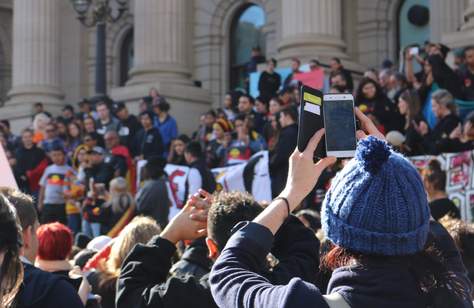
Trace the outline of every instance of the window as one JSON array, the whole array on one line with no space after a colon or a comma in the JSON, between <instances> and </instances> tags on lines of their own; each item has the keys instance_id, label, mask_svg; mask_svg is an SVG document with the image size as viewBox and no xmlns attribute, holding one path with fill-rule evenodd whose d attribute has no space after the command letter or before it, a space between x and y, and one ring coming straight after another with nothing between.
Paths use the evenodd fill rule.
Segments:
<instances>
[{"instance_id":1,"label":"window","mask_svg":"<svg viewBox=\"0 0 474 308\"><path fill-rule=\"evenodd\" d=\"M248 66L252 52L252 48L258 47L261 51L261 56L265 55L265 39L262 29L265 23L265 14L263 9L259 6L251 3L250 5L244 6L235 16L231 26L230 45L230 89L242 88L247 90Z\"/></svg>"},{"instance_id":2,"label":"window","mask_svg":"<svg viewBox=\"0 0 474 308\"><path fill-rule=\"evenodd\" d=\"M120 82L119 86L124 86L128 79L128 74L130 70L133 66L134 53L133 38L133 29L130 29L125 36L123 40L120 52L120 78L119 82Z\"/></svg>"}]
</instances>

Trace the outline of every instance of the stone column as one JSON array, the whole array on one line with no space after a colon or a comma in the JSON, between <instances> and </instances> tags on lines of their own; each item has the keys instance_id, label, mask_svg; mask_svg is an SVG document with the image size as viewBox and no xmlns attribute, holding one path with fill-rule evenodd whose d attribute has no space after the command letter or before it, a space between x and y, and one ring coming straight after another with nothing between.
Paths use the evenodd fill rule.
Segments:
<instances>
[{"instance_id":1,"label":"stone column","mask_svg":"<svg viewBox=\"0 0 474 308\"><path fill-rule=\"evenodd\" d=\"M474 0L469 0L466 4L463 15L464 19L464 22L459 30L461 31L453 32L442 35L442 42L453 48L464 47L468 45L471 45L474 40Z\"/></svg>"},{"instance_id":2,"label":"stone column","mask_svg":"<svg viewBox=\"0 0 474 308\"><path fill-rule=\"evenodd\" d=\"M439 42L441 39L443 34L453 32L458 30L462 23L462 18L464 7L464 0L431 0L430 7L430 40L434 42Z\"/></svg>"},{"instance_id":3,"label":"stone column","mask_svg":"<svg viewBox=\"0 0 474 308\"><path fill-rule=\"evenodd\" d=\"M135 50L134 67L130 73L131 79L129 85L160 80L172 81L173 83L188 84L192 84L189 78L190 72L188 65L188 52L191 45L190 32L190 3L185 0L136 0L134 10L134 42Z\"/></svg>"},{"instance_id":4,"label":"stone column","mask_svg":"<svg viewBox=\"0 0 474 308\"><path fill-rule=\"evenodd\" d=\"M298 57L304 60L308 60L317 56L322 57L336 57L345 58L349 57L344 53L345 44L342 38L342 17L341 0L281 0L282 22L282 27L281 32L282 40L278 48L280 55L280 59L287 60L292 57Z\"/></svg>"},{"instance_id":5,"label":"stone column","mask_svg":"<svg viewBox=\"0 0 474 308\"><path fill-rule=\"evenodd\" d=\"M63 96L60 89L60 50L59 35L60 31L59 16L59 0L14 0L13 5L13 69L12 88L8 95L9 99L7 105L27 104L29 107L23 106L24 112L29 108L31 113L31 103L40 102L46 104L61 105Z\"/></svg>"},{"instance_id":6,"label":"stone column","mask_svg":"<svg viewBox=\"0 0 474 308\"><path fill-rule=\"evenodd\" d=\"M468 6L465 11L464 14L465 23L463 25L461 29L464 31L474 30L474 0L469 0L468 5Z\"/></svg>"},{"instance_id":7,"label":"stone column","mask_svg":"<svg viewBox=\"0 0 474 308\"><path fill-rule=\"evenodd\" d=\"M208 90L194 86L191 78L191 67L188 56L193 52L192 37L192 16L193 1L185 0L135 0L134 9L134 68L129 72L130 78L125 87L112 89L110 93L113 99L132 103L129 109L134 110L142 97L147 95L152 86L171 103L171 113L177 120L180 132L191 133L199 123L196 115L202 113L210 108L211 97Z\"/></svg>"}]
</instances>

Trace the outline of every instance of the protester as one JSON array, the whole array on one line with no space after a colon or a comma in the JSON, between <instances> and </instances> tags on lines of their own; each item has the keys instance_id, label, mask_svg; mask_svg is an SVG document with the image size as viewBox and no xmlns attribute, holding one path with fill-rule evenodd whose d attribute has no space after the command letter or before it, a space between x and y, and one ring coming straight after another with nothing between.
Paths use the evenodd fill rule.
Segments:
<instances>
[{"instance_id":1,"label":"protester","mask_svg":"<svg viewBox=\"0 0 474 308\"><path fill-rule=\"evenodd\" d=\"M225 153L226 160L226 164L231 164L248 160L252 155L258 152L267 148L266 143L262 136L255 131L251 129L250 122L250 116L246 116L242 114L236 118L235 123L235 128L237 133L237 137L232 142L222 149Z\"/></svg>"},{"instance_id":2,"label":"protester","mask_svg":"<svg viewBox=\"0 0 474 308\"><path fill-rule=\"evenodd\" d=\"M288 106L283 109L279 114L279 121L281 128L278 140L274 148L270 153L269 169L271 178L272 188L272 196L277 196L283 190L288 172L288 160L295 148L297 143L298 131L298 127L297 123L298 119L298 113L294 107Z\"/></svg>"},{"instance_id":3,"label":"protester","mask_svg":"<svg viewBox=\"0 0 474 308\"><path fill-rule=\"evenodd\" d=\"M434 219L438 221L446 215L448 215L453 218L460 218L460 212L457 206L449 199L445 189L446 185L446 173L441 168L440 162L433 158L423 171L423 183L427 193L431 215Z\"/></svg>"},{"instance_id":4,"label":"protester","mask_svg":"<svg viewBox=\"0 0 474 308\"><path fill-rule=\"evenodd\" d=\"M85 178L85 185L91 185L91 180L95 183L99 183L108 186L109 182L113 179L115 171L112 167L114 165L109 164L104 161L105 154L105 150L102 148L97 146L88 150L87 155L87 160L90 162L85 170L86 177Z\"/></svg>"},{"instance_id":5,"label":"protester","mask_svg":"<svg viewBox=\"0 0 474 308\"><path fill-rule=\"evenodd\" d=\"M41 223L45 224L46 223L58 221L63 224L67 224L67 218L66 214L64 192L67 188L66 179L67 174L75 171L66 162L66 158L63 148L59 145L53 145L49 153L48 154L53 164L46 168L39 182L40 190L38 200L38 210L41 214Z\"/></svg>"},{"instance_id":6,"label":"protester","mask_svg":"<svg viewBox=\"0 0 474 308\"><path fill-rule=\"evenodd\" d=\"M112 308L116 307L115 303L116 283L121 271L120 267L123 261L135 245L147 243L153 236L159 234L161 230L153 220L145 217L137 217L130 222L120 233L112 245L110 254L107 260L99 263L98 271L89 274L88 279L91 283L93 293L101 296L101 306L105 308Z\"/></svg>"},{"instance_id":7,"label":"protester","mask_svg":"<svg viewBox=\"0 0 474 308\"><path fill-rule=\"evenodd\" d=\"M275 70L277 65L277 61L273 58L268 60L266 70L261 73L260 78L258 84L258 88L260 95L265 102L268 102L272 97L276 96L281 84L281 77Z\"/></svg>"},{"instance_id":8,"label":"protester","mask_svg":"<svg viewBox=\"0 0 474 308\"><path fill-rule=\"evenodd\" d=\"M186 146L185 153L185 157L187 164L191 167L188 178L189 184L189 191L191 192L203 189L211 193L215 192L216 186L215 178L208 167L207 168L206 162L203 156L203 151L200 144L197 142L191 142Z\"/></svg>"},{"instance_id":9,"label":"protester","mask_svg":"<svg viewBox=\"0 0 474 308\"><path fill-rule=\"evenodd\" d=\"M162 136L158 128L153 126L153 113L149 111L145 111L140 114L140 121L143 128L136 134L134 144L133 150L133 154L136 159L147 159L151 157L158 156L163 156L165 152Z\"/></svg>"},{"instance_id":10,"label":"protester","mask_svg":"<svg viewBox=\"0 0 474 308\"><path fill-rule=\"evenodd\" d=\"M24 277L22 287L16 303L18 307L62 307L77 308L84 307L83 303L74 288L64 277L45 272L33 266L38 252L38 239L36 234L39 224L35 208L31 197L13 189L5 188L1 188L2 193L16 209L21 226L22 232L22 242L21 259L24 271Z\"/></svg>"},{"instance_id":11,"label":"protester","mask_svg":"<svg viewBox=\"0 0 474 308\"><path fill-rule=\"evenodd\" d=\"M224 100L223 109L226 115L227 120L232 121L235 119L236 113L235 106L232 95L231 93L227 93L224 98Z\"/></svg>"},{"instance_id":12,"label":"protester","mask_svg":"<svg viewBox=\"0 0 474 308\"><path fill-rule=\"evenodd\" d=\"M469 46L464 49L463 54L464 62L464 66L458 70L458 74L463 84L463 98L468 101L474 101L474 46Z\"/></svg>"},{"instance_id":13,"label":"protester","mask_svg":"<svg viewBox=\"0 0 474 308\"><path fill-rule=\"evenodd\" d=\"M171 206L171 202L169 199L167 187L168 181L166 174L164 170L167 161L160 157L153 157L148 160L142 170L143 185L139 190L135 198L137 214L153 218L161 228L164 228L168 223L169 210Z\"/></svg>"},{"instance_id":14,"label":"protester","mask_svg":"<svg viewBox=\"0 0 474 308\"><path fill-rule=\"evenodd\" d=\"M283 89L288 89L294 82L295 73L296 74L301 73L301 72L299 68L301 64L301 61L297 58L292 58L291 61L291 72L285 79L283 83Z\"/></svg>"},{"instance_id":15,"label":"protester","mask_svg":"<svg viewBox=\"0 0 474 308\"><path fill-rule=\"evenodd\" d=\"M172 141L170 151L167 162L172 164L179 165L186 165L185 156L184 158L184 153L186 146L190 141L190 138L186 135L181 135L176 138L176 139Z\"/></svg>"},{"instance_id":16,"label":"protester","mask_svg":"<svg viewBox=\"0 0 474 308\"><path fill-rule=\"evenodd\" d=\"M191 306L206 307L217 307L211 295L207 274L198 280L191 276L167 276L171 266L171 259L176 249L176 244L183 240L192 240L203 236L207 234L206 242L210 258L216 259L224 248L228 239L231 235L233 226L241 221L253 219L262 209L253 199L250 195L237 192L229 193L221 193L213 200L208 193L201 191L192 197L181 211L168 225L159 236L155 237L146 245L137 245L131 252L123 263L120 278L118 284L117 307L187 307ZM296 276L309 281L314 281L314 270L318 265L318 251L319 243L312 232L304 227L296 218L291 217L278 235L272 252L281 262L271 270L263 265L262 271L269 280L275 283L287 283L291 278ZM298 260L290 260L290 256L298 255Z\"/></svg>"},{"instance_id":17,"label":"protester","mask_svg":"<svg viewBox=\"0 0 474 308\"><path fill-rule=\"evenodd\" d=\"M202 124L194 134L192 139L199 142L203 148L206 148L210 142L214 139L213 130L213 126L217 119L217 116L214 110L210 110L203 114L202 120L203 118Z\"/></svg>"},{"instance_id":18,"label":"protester","mask_svg":"<svg viewBox=\"0 0 474 308\"><path fill-rule=\"evenodd\" d=\"M213 134L215 138L209 143L206 149L206 155L207 165L211 168L215 168L224 166L225 157L223 156L224 152L220 149L230 142L231 136L231 132L233 128L231 123L223 119L218 119L213 125Z\"/></svg>"},{"instance_id":19,"label":"protester","mask_svg":"<svg viewBox=\"0 0 474 308\"><path fill-rule=\"evenodd\" d=\"M248 64L247 65L247 74L249 74L257 71L257 65L265 62L265 56L263 55L262 54L261 48L258 46L251 48L251 58Z\"/></svg>"},{"instance_id":20,"label":"protester","mask_svg":"<svg viewBox=\"0 0 474 308\"><path fill-rule=\"evenodd\" d=\"M330 76L330 81L331 87L336 89L341 93L349 93L348 83L344 74L340 72L336 72Z\"/></svg>"},{"instance_id":21,"label":"protester","mask_svg":"<svg viewBox=\"0 0 474 308\"><path fill-rule=\"evenodd\" d=\"M69 273L72 269L72 265L68 262L68 257L71 253L73 241L73 236L71 230L66 226L58 222L41 225L36 231L38 240L38 251L35 266L44 271L63 277L78 291L82 280L80 277L72 277Z\"/></svg>"},{"instance_id":22,"label":"protester","mask_svg":"<svg viewBox=\"0 0 474 308\"><path fill-rule=\"evenodd\" d=\"M20 250L23 244L21 232L21 227L15 209L6 198L6 197L0 194L0 280L0 307L12 307L17 300L17 293L20 291L23 279L23 267L20 258Z\"/></svg>"},{"instance_id":23,"label":"protester","mask_svg":"<svg viewBox=\"0 0 474 308\"><path fill-rule=\"evenodd\" d=\"M401 116L403 117L401 129L404 139L403 145L400 150L405 154L411 156L420 155L424 153L421 136L417 132L416 127L420 127L420 125L428 126L420 113L421 107L418 94L415 90L405 90L398 99L398 109Z\"/></svg>"},{"instance_id":24,"label":"protester","mask_svg":"<svg viewBox=\"0 0 474 308\"><path fill-rule=\"evenodd\" d=\"M51 117L47 115L44 113L39 113L34 116L33 125L34 132L33 139L34 144L38 144L44 139L46 126L51 122Z\"/></svg>"},{"instance_id":25,"label":"protester","mask_svg":"<svg viewBox=\"0 0 474 308\"><path fill-rule=\"evenodd\" d=\"M141 126L136 116L129 113L127 106L123 102L119 102L115 107L115 113L117 117L120 122L120 129L118 132L122 144L123 144L130 148L133 144L134 137L141 128Z\"/></svg>"},{"instance_id":26,"label":"protester","mask_svg":"<svg viewBox=\"0 0 474 308\"><path fill-rule=\"evenodd\" d=\"M474 111L471 112L465 117L463 126L459 125L450 133L449 138L442 139L437 146L437 150L442 153L460 152L474 150Z\"/></svg>"},{"instance_id":27,"label":"protester","mask_svg":"<svg viewBox=\"0 0 474 308\"><path fill-rule=\"evenodd\" d=\"M135 211L135 203L133 197L129 191L126 179L122 177L115 177L109 184L110 189L110 193L106 197L106 202L102 206L101 212L102 211L101 215L105 217L101 225L101 234L106 234L110 231L122 220L124 216L127 212L134 213Z\"/></svg>"},{"instance_id":28,"label":"protester","mask_svg":"<svg viewBox=\"0 0 474 308\"><path fill-rule=\"evenodd\" d=\"M110 165L110 169L114 169L114 177L126 177L128 172L132 169L132 158L130 153L127 147L120 144L120 140L119 135L116 131L109 131L104 135L104 139L108 152L105 156L104 161L106 164Z\"/></svg>"},{"instance_id":29,"label":"protester","mask_svg":"<svg viewBox=\"0 0 474 308\"><path fill-rule=\"evenodd\" d=\"M447 90L441 89L436 91L432 95L432 110L438 121L433 129L429 131L428 125L424 125L422 121L419 126L415 126L417 131L423 138L423 145L425 148L425 152L431 154L438 154L439 150L438 148L443 139L447 139L460 123L460 119L457 115L456 104L455 106L453 97Z\"/></svg>"},{"instance_id":30,"label":"protester","mask_svg":"<svg viewBox=\"0 0 474 308\"><path fill-rule=\"evenodd\" d=\"M337 73L339 73L343 75L346 82L347 91L352 92L354 88L352 74L347 69L346 70L342 64L340 59L336 57L333 57L330 61L330 75L332 76L336 74Z\"/></svg>"},{"instance_id":31,"label":"protester","mask_svg":"<svg viewBox=\"0 0 474 308\"><path fill-rule=\"evenodd\" d=\"M97 112L94 110L93 110L91 102L88 99L84 98L78 104L80 112L78 113L77 117L80 119L84 120L89 117L93 118L95 121L98 117Z\"/></svg>"},{"instance_id":32,"label":"protester","mask_svg":"<svg viewBox=\"0 0 474 308\"><path fill-rule=\"evenodd\" d=\"M334 157L325 158L314 164L313 153L325 131L321 130L314 135L304 152L295 151L291 158L287 185L280 198L275 199L253 222L243 222L235 227L235 231L213 267L210 277L211 289L217 305L224 307L282 306L287 307L305 306L309 303L315 306L341 305L345 307L407 307L444 306L471 307L470 293L471 287L463 267L461 272L455 272L447 278L444 274L447 266L438 254L430 252L429 247L437 244L427 237L430 232L429 209L421 179L416 169L404 158L390 149L370 120L357 110L357 115L366 131L376 136L365 137L363 132L359 131L358 136L364 139L359 143L356 155L335 178L325 199L322 212L322 225L326 235L335 245L325 257L322 264L334 270L328 288L328 295L323 296L317 288L297 278L293 279L286 285L274 285L260 275L261 265L270 249L275 235L289 215L311 190L324 169L336 161ZM434 276L436 280L424 280Z\"/></svg>"},{"instance_id":33,"label":"protester","mask_svg":"<svg viewBox=\"0 0 474 308\"><path fill-rule=\"evenodd\" d=\"M383 92L380 86L375 82L372 79L364 78L360 82L355 94L355 105L357 106L375 122L380 131L383 133L389 132L391 130L396 130L400 125L400 119L396 114L394 105Z\"/></svg>"},{"instance_id":34,"label":"protester","mask_svg":"<svg viewBox=\"0 0 474 308\"><path fill-rule=\"evenodd\" d=\"M167 157L170 146L172 140L178 136L178 129L176 121L169 113L170 108L170 104L163 98L165 97L160 97L159 100L153 103L153 109L156 115L154 119L153 125L159 129L161 136L164 149L163 157Z\"/></svg>"},{"instance_id":35,"label":"protester","mask_svg":"<svg viewBox=\"0 0 474 308\"><path fill-rule=\"evenodd\" d=\"M96 122L96 131L99 135L104 136L106 132L111 131L119 132L120 127L120 123L111 113L109 105L105 101L101 101L96 104L96 108L98 115L98 119Z\"/></svg>"}]
</instances>

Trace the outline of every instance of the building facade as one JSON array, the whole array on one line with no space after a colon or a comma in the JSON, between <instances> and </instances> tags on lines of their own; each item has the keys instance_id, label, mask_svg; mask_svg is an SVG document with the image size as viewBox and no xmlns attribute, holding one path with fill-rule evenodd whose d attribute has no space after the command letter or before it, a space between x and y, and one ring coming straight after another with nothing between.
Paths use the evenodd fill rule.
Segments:
<instances>
[{"instance_id":1,"label":"building facade","mask_svg":"<svg viewBox=\"0 0 474 308\"><path fill-rule=\"evenodd\" d=\"M197 126L200 113L221 104L224 94L238 84L241 73L252 47L259 45L267 58L273 57L279 60L279 66L288 66L291 57L298 57L304 62L315 57L326 64L332 56L340 57L347 68L360 72L371 67L378 67L385 58L396 63L400 56L398 50L410 43L421 43L426 39L437 42L443 42L452 47L461 47L474 42L474 0L211 0L130 0L128 13L117 22L107 25L107 80L108 94L115 100L128 101L131 111L136 110L138 101L153 86L172 102L172 112L177 118L181 129L188 133ZM0 0L0 118L9 118L15 131L30 124L34 102L43 102L48 110L56 113L67 103L74 104L83 98L94 94L96 32L94 28L86 28L80 24L70 2L65 0ZM414 5L430 17L414 19L412 15Z\"/></svg>"}]
</instances>

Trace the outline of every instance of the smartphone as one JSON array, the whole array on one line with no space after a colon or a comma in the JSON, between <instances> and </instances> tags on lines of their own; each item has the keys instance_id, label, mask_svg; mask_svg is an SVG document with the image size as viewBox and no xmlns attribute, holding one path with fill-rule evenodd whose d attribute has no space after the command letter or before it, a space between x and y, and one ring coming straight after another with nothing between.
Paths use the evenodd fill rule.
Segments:
<instances>
[{"instance_id":1,"label":"smartphone","mask_svg":"<svg viewBox=\"0 0 474 308\"><path fill-rule=\"evenodd\" d=\"M356 122L354 108L354 100L352 94L327 94L323 96L324 106L324 110L323 110L325 129L325 138L326 152L327 156L344 157L353 157L355 153L357 141L356 140Z\"/></svg>"},{"instance_id":2,"label":"smartphone","mask_svg":"<svg viewBox=\"0 0 474 308\"><path fill-rule=\"evenodd\" d=\"M323 107L323 93L316 89L303 85L300 90L300 109L299 124L297 146L299 151L303 152L306 148L309 141L312 137L319 129L324 128ZM319 159L325 157L326 152L324 139L322 139L315 151L314 155L315 159Z\"/></svg>"},{"instance_id":3,"label":"smartphone","mask_svg":"<svg viewBox=\"0 0 474 308\"><path fill-rule=\"evenodd\" d=\"M419 47L415 46L416 47L411 47L409 50L409 54L412 55L418 55L419 53Z\"/></svg>"}]
</instances>

